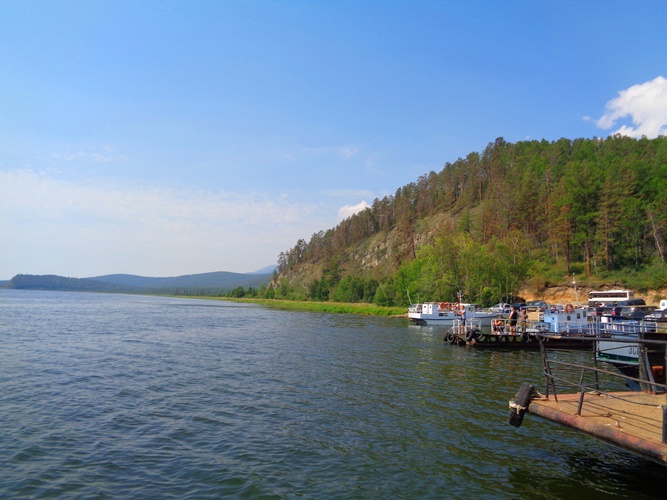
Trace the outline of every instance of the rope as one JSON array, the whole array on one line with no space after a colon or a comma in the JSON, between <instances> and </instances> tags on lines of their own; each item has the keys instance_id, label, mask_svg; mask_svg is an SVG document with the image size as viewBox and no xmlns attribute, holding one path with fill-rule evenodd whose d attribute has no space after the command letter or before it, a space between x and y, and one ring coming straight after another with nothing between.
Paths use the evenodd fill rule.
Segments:
<instances>
[{"instance_id":1,"label":"rope","mask_svg":"<svg viewBox=\"0 0 667 500\"><path fill-rule=\"evenodd\" d=\"M519 405L514 402L514 400L510 400L509 403L509 408L511 409L515 409L521 411L526 411L528 407L524 407Z\"/></svg>"},{"instance_id":2,"label":"rope","mask_svg":"<svg viewBox=\"0 0 667 500\"><path fill-rule=\"evenodd\" d=\"M531 399L537 399L544 400L548 400L548 397L540 393L535 389L533 389L533 395L531 395Z\"/></svg>"}]
</instances>

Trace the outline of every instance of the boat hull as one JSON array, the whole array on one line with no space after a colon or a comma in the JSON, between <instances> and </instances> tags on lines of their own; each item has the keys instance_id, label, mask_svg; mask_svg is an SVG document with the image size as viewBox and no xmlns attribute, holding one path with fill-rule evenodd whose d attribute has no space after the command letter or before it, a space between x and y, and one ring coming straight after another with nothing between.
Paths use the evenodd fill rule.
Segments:
<instances>
[{"instance_id":1,"label":"boat hull","mask_svg":"<svg viewBox=\"0 0 667 500\"><path fill-rule=\"evenodd\" d=\"M440 326L451 327L463 320L465 314L465 319L476 323L483 327L490 327L493 320L502 317L501 313L490 312L486 310L481 310L470 304L463 304L457 307L452 308L446 303L432 303L416 304L409 308L407 317L417 325L436 325Z\"/></svg>"},{"instance_id":2,"label":"boat hull","mask_svg":"<svg viewBox=\"0 0 667 500\"><path fill-rule=\"evenodd\" d=\"M421 317L409 316L409 319L416 324L424 326L431 325L450 327L454 326L456 323L461 321L461 316L452 317ZM480 316L469 316L469 319L477 321L484 327L491 327L492 322L493 320L501 317L499 314L498 315Z\"/></svg>"}]
</instances>

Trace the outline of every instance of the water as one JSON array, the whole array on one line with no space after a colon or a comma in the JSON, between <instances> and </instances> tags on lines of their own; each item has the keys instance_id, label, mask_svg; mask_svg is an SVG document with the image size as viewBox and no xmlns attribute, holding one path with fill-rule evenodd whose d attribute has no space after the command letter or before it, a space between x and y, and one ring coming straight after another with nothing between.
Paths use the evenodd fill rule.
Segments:
<instances>
[{"instance_id":1,"label":"water","mask_svg":"<svg viewBox=\"0 0 667 500\"><path fill-rule=\"evenodd\" d=\"M667 483L667 468L573 431L529 415L519 430L507 425L508 404L524 380L541 383L538 352L493 352L443 344L441 331L395 319L278 311L247 304L140 296L0 290L0 498L444 498L663 498Z\"/></svg>"}]
</instances>

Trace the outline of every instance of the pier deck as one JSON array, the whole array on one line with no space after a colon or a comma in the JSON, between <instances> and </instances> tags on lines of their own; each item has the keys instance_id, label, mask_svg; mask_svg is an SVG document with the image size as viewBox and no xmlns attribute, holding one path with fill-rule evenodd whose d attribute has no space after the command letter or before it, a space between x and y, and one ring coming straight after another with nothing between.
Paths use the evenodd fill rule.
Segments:
<instances>
[{"instance_id":1,"label":"pier deck","mask_svg":"<svg viewBox=\"0 0 667 500\"><path fill-rule=\"evenodd\" d=\"M597 394L586 393L580 416L576 415L579 403L580 394L559 394L557 403L552 396L547 400L532 399L528 412L587 433L603 440L660 462L667 463L667 446L662 441L663 409L666 403L665 394L655 395L638 392L615 392L617 393Z\"/></svg>"}]
</instances>

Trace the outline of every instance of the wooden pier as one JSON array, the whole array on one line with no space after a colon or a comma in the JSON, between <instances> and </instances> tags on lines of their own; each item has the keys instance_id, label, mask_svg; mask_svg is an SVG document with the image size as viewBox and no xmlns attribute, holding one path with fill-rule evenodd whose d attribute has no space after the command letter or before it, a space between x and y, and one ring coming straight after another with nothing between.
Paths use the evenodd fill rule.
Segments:
<instances>
[{"instance_id":1,"label":"wooden pier","mask_svg":"<svg viewBox=\"0 0 667 500\"><path fill-rule=\"evenodd\" d=\"M663 441L663 420L666 399L664 394L650 394L638 392L616 392L614 393L586 393L581 408L581 415L577 415L581 394L558 394L557 400L552 396L547 400L533 399L528 408L528 413L571 427L633 452L667 464L667 446Z\"/></svg>"},{"instance_id":2,"label":"wooden pier","mask_svg":"<svg viewBox=\"0 0 667 500\"><path fill-rule=\"evenodd\" d=\"M646 331L632 333L599 330L590 361L575 363L549 356L548 342L538 334L544 370L546 395L540 394L532 384L525 381L510 404L509 424L519 428L525 412L578 430L612 444L667 465L667 342L663 333L651 328ZM635 356L613 363L611 354L626 353ZM619 387L621 380L628 389L636 389L628 392ZM613 370L607 369L612 364Z\"/></svg>"}]
</instances>

